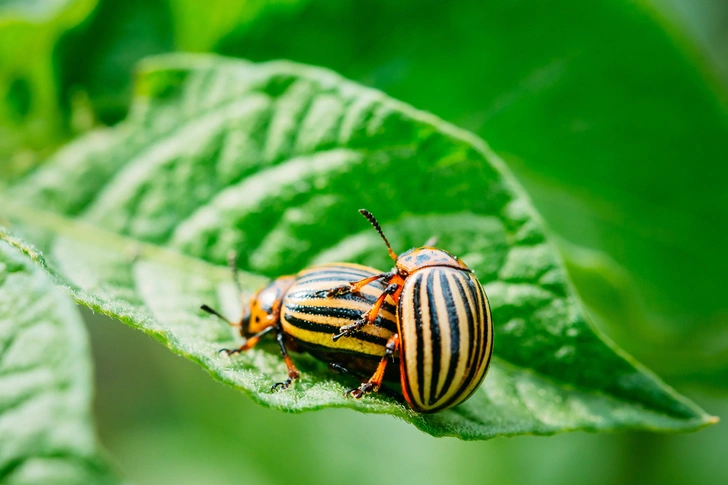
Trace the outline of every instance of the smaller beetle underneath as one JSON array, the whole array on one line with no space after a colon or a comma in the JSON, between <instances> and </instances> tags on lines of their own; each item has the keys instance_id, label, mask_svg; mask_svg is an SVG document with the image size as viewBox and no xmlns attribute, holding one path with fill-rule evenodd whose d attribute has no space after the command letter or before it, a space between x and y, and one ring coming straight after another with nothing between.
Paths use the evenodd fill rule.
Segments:
<instances>
[{"instance_id":1,"label":"smaller beetle underneath","mask_svg":"<svg viewBox=\"0 0 728 485\"><path fill-rule=\"evenodd\" d=\"M251 349L267 332L275 334L288 369L288 378L272 387L286 389L300 374L288 355L287 349L307 351L318 358L329 362L332 369L372 376L357 388L348 390L345 395L357 398L379 390L385 378L392 378L387 369L389 361L399 360L399 378L404 398L415 411L431 413L445 410L466 400L478 389L488 370L493 348L493 328L489 304L482 286L473 273L460 259L446 251L426 245L396 256L375 217L363 208L360 213L369 220L384 241L395 266L391 272L379 272L375 269L346 263L337 263L310 268L292 276L280 277L256 293L245 308L238 323L227 322L238 327L246 341L239 349L223 350L229 355ZM217 312L204 304L202 309L228 321Z\"/></svg>"}]
</instances>

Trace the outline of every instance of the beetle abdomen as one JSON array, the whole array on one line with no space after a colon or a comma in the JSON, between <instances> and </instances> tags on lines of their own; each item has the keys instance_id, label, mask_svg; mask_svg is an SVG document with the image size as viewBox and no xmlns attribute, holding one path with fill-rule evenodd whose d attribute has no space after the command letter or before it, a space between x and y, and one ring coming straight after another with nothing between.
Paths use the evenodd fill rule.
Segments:
<instances>
[{"instance_id":1,"label":"beetle abdomen","mask_svg":"<svg viewBox=\"0 0 728 485\"><path fill-rule=\"evenodd\" d=\"M391 299L385 303L373 325L369 325L349 337L336 341L332 341L332 335L338 333L341 326L352 324L361 318L372 306L385 288L381 283L376 282L362 289L359 293L341 295L334 298L328 298L323 294L332 288L372 276L380 272L375 269L359 265L341 263L318 266L302 271L285 296L282 303L281 322L284 332L294 339L322 352L341 353L354 353L362 356L379 357L384 356L387 340L397 331L396 318L396 307Z\"/></svg>"},{"instance_id":2,"label":"beetle abdomen","mask_svg":"<svg viewBox=\"0 0 728 485\"><path fill-rule=\"evenodd\" d=\"M431 267L416 271L407 278L399 302L399 331L401 342L400 359L402 387L408 402L419 412L435 412L457 405L465 400L479 387L488 369L493 343L492 323L487 298L481 285L472 273L445 267Z\"/></svg>"}]
</instances>

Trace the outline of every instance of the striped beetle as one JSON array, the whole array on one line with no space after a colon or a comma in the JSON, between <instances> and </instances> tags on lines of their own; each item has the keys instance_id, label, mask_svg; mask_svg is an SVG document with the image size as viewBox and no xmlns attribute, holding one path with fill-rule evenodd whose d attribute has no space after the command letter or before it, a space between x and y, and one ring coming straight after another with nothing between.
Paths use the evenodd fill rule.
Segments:
<instances>
[{"instance_id":1,"label":"striped beetle","mask_svg":"<svg viewBox=\"0 0 728 485\"><path fill-rule=\"evenodd\" d=\"M240 348L221 350L230 355L253 348L265 334L274 333L288 369L288 378L272 387L285 389L300 375L286 349L306 351L321 360L329 362L332 369L360 375L374 374L358 388L348 390L346 394L356 398L378 391L384 380L401 382L403 397L414 410L429 413L441 411L465 401L479 386L488 370L493 344L493 332L489 305L482 287L470 269L456 257L445 251L428 246L412 249L398 256L393 251L379 224L371 213L363 209L359 211L366 217L382 237L395 264L392 271L383 273L365 266L345 263L335 263L312 267L295 275L279 277L257 292L245 307L238 323L229 322L219 313L205 304L202 309L239 328L246 341ZM386 373L389 358L400 361L399 374Z\"/></svg>"},{"instance_id":2,"label":"striped beetle","mask_svg":"<svg viewBox=\"0 0 728 485\"><path fill-rule=\"evenodd\" d=\"M359 398L369 392L378 390L383 381L388 359L399 353L402 392L407 402L415 411L431 413L452 407L468 399L483 381L489 366L493 345L493 329L489 304L482 286L470 269L458 258L443 250L428 246L412 249L398 256L393 251L376 218L363 208L360 212L372 224L386 244L390 256L396 263L391 272L380 273L334 287L325 293L328 298L337 299L343 296L360 294L367 285L384 283L385 289L367 313L353 323L342 327L333 336L334 342L344 337L351 338L376 321L386 300L391 299L397 306L397 333L390 338L386 346L386 353L372 377L358 388L348 391L348 395Z\"/></svg>"},{"instance_id":3,"label":"striped beetle","mask_svg":"<svg viewBox=\"0 0 728 485\"><path fill-rule=\"evenodd\" d=\"M229 321L217 311L204 304L201 309L222 319L232 326L239 327L240 334L247 340L240 348L220 350L230 355L251 349L267 334L274 333L288 370L288 377L285 381L274 384L271 389L286 389L300 374L289 355L288 350L308 352L318 359L329 363L332 370L359 375L370 375L377 367L377 363L386 353L386 344L396 332L396 309L392 301L384 302L372 325L346 340L333 341L330 334L356 322L378 301L384 290L384 285L378 282L359 292L328 298L325 293L333 286L342 285L353 279L369 278L379 273L376 269L354 264L336 263L311 267L295 275L279 277L255 293L244 308L241 318L235 323ZM230 261L234 279L239 289L235 260Z\"/></svg>"}]
</instances>

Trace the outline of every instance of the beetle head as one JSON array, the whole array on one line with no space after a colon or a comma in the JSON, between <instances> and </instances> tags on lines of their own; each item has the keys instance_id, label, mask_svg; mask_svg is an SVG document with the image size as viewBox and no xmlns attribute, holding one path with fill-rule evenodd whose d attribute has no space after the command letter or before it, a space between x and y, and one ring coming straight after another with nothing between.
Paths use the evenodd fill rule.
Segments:
<instances>
[{"instance_id":1,"label":"beetle head","mask_svg":"<svg viewBox=\"0 0 728 485\"><path fill-rule=\"evenodd\" d=\"M241 335L245 337L253 336L272 324L269 317L273 312L276 306L280 307L279 302L283 297L292 284L295 279L293 276L283 276L274 280L257 292L249 301L249 305L245 306L240 322L241 331Z\"/></svg>"}]
</instances>

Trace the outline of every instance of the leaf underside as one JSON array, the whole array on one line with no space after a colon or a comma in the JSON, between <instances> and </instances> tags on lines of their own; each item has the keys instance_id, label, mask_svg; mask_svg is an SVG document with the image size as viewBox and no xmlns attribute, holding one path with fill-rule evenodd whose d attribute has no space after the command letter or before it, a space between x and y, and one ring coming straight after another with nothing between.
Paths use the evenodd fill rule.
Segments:
<instances>
[{"instance_id":1,"label":"leaf underside","mask_svg":"<svg viewBox=\"0 0 728 485\"><path fill-rule=\"evenodd\" d=\"M494 154L480 140L432 116L347 81L328 71L286 62L255 64L209 56L174 55L147 59L137 73L135 103L128 119L113 129L95 132L66 147L44 166L3 191L0 203L11 229L2 235L48 270L58 283L68 287L76 301L139 329L204 367L214 378L242 390L264 405L291 412L337 407L396 415L432 435L477 439L528 433L547 434L568 430L611 430L629 428L657 430L692 430L715 421L596 333L568 282L561 263L527 197ZM438 245L461 257L477 274L490 298L495 326L495 349L492 367L481 389L465 404L436 415L416 414L394 396L380 394L353 401L342 394L353 382L331 375L322 364L305 355L293 356L304 376L287 392L271 392L270 385L285 375L285 366L272 346L229 358L216 352L240 341L227 326L199 312L201 302L222 308L232 319L240 313L240 300L223 265L230 250L240 250L244 290L254 292L268 277L295 272L314 262L351 261L386 269L392 265L379 238L355 212L363 206L375 213L396 250L403 251L438 235Z\"/></svg>"}]
</instances>

